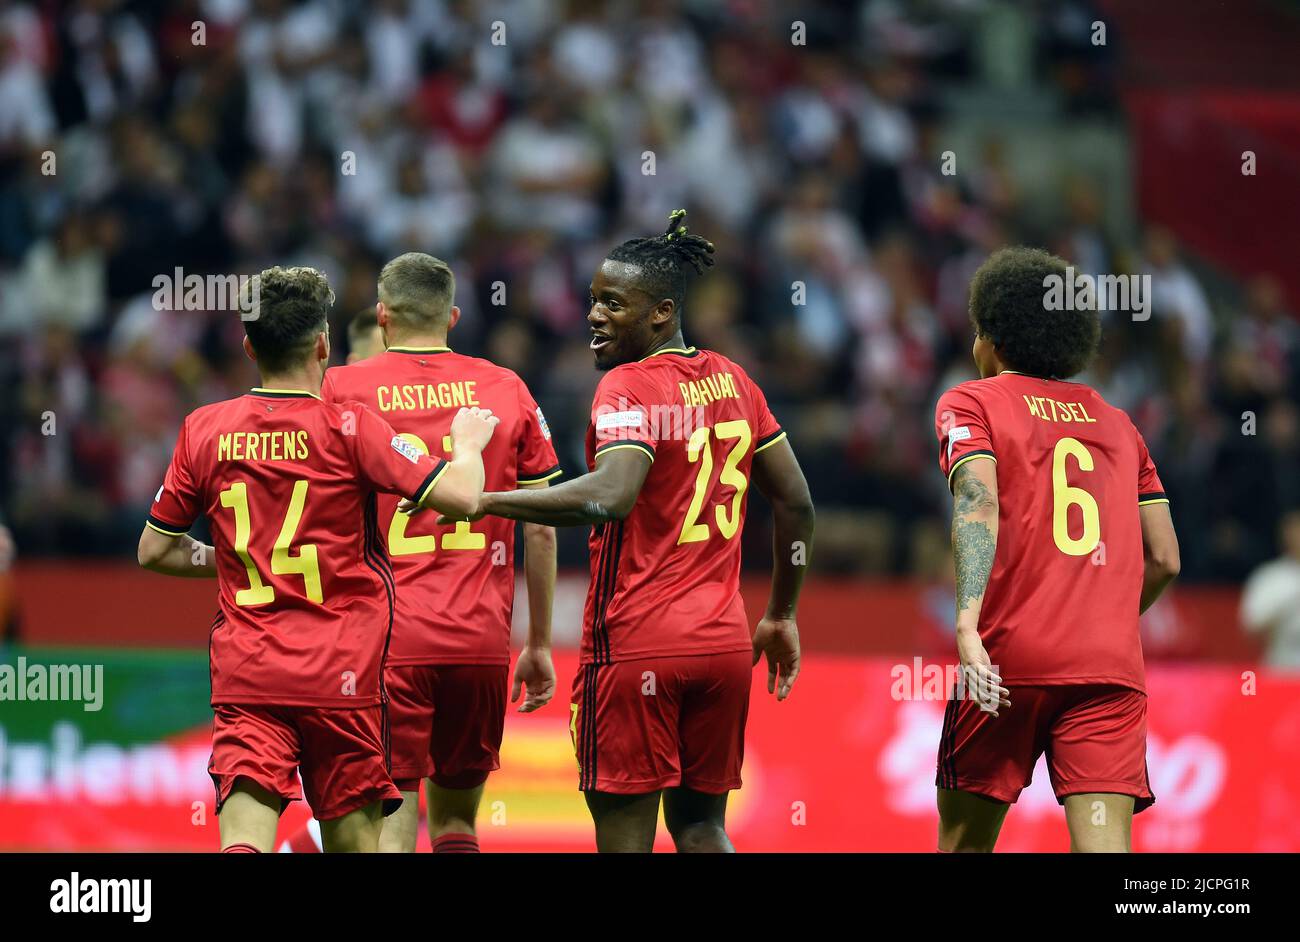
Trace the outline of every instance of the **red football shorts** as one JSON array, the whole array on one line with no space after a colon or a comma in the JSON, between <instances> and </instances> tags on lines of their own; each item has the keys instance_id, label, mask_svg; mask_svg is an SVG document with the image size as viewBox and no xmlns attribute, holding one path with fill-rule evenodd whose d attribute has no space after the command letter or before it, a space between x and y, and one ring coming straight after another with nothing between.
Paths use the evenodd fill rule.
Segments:
<instances>
[{"instance_id":1,"label":"red football shorts","mask_svg":"<svg viewBox=\"0 0 1300 942\"><path fill-rule=\"evenodd\" d=\"M711 655L655 657L598 665L583 665L575 677L572 695L570 730L578 760L580 790L624 794L640 794L678 786L717 795L740 787L752 664L749 651Z\"/></svg>"},{"instance_id":2,"label":"red football shorts","mask_svg":"<svg viewBox=\"0 0 1300 942\"><path fill-rule=\"evenodd\" d=\"M490 772L498 769L508 695L509 665L471 665L389 666L385 673L392 733L392 777L402 791L418 791L421 778L431 778L438 786L451 789L469 789L484 784Z\"/></svg>"},{"instance_id":3,"label":"red football shorts","mask_svg":"<svg viewBox=\"0 0 1300 942\"><path fill-rule=\"evenodd\" d=\"M401 796L390 778L385 745L386 721L382 705L359 708L324 708L253 705L215 705L213 748L208 771L215 785L218 813L239 777L245 777L282 799L282 807L304 795L317 820L333 820L376 801L384 802L384 814L390 814L401 805Z\"/></svg>"},{"instance_id":4,"label":"red football shorts","mask_svg":"<svg viewBox=\"0 0 1300 942\"><path fill-rule=\"evenodd\" d=\"M996 719L968 698L949 699L938 754L937 787L975 793L1001 802L1014 803L1031 778L1038 757L1045 752L1051 783L1059 803L1072 793L1110 793L1134 796L1136 814L1154 803L1146 767L1146 694L1130 688L1110 685L1064 685L1029 687L1009 686L1011 707L1001 709Z\"/></svg>"}]
</instances>

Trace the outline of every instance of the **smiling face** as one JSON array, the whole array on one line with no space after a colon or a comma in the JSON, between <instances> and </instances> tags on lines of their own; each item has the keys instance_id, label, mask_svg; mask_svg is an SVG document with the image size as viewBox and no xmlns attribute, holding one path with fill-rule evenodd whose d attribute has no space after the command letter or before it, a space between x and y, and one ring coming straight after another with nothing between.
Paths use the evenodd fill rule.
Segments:
<instances>
[{"instance_id":1,"label":"smiling face","mask_svg":"<svg viewBox=\"0 0 1300 942\"><path fill-rule=\"evenodd\" d=\"M642 274L640 267L633 264L605 259L593 278L590 287L588 320L592 334L590 346L594 353L596 369L604 371L646 357L655 347L656 341L673 330L674 304L670 299L655 299L637 286Z\"/></svg>"}]
</instances>

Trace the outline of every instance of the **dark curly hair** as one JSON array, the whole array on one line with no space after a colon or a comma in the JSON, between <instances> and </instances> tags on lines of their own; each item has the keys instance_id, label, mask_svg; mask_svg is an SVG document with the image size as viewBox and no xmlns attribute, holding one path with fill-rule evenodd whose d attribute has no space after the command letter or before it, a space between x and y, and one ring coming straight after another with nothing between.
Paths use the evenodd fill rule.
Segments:
<instances>
[{"instance_id":1,"label":"dark curly hair","mask_svg":"<svg viewBox=\"0 0 1300 942\"><path fill-rule=\"evenodd\" d=\"M700 236L688 233L685 225L686 209L679 209L670 214L668 225L664 233L658 236L632 239L619 244L606 257L611 260L639 266L643 273L638 285L641 290L652 296L653 300L672 299L679 317L683 306L686 276L685 267L689 265L699 275L715 263L711 256L715 250L713 244Z\"/></svg>"},{"instance_id":2,"label":"dark curly hair","mask_svg":"<svg viewBox=\"0 0 1300 942\"><path fill-rule=\"evenodd\" d=\"M1067 278L1067 262L1041 249L1019 246L1001 249L990 256L975 273L970 286L969 313L977 333L992 343L1001 359L1010 369L1043 378L1066 379L1084 370L1096 352L1100 338L1100 321L1095 306L1088 310L1065 310L1063 305L1047 305L1048 277Z\"/></svg>"},{"instance_id":3,"label":"dark curly hair","mask_svg":"<svg viewBox=\"0 0 1300 942\"><path fill-rule=\"evenodd\" d=\"M316 269L305 267L284 268L276 266L253 276L249 281L242 305L246 313L241 315L247 336L257 355L259 369L264 373L279 373L300 365L310 357L317 335L326 329L327 319L335 298L325 275Z\"/></svg>"}]
</instances>

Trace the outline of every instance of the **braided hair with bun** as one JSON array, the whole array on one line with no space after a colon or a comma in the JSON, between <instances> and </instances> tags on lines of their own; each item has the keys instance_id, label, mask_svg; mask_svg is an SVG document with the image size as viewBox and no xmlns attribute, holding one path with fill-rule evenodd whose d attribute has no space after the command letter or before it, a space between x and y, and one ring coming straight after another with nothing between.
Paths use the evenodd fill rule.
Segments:
<instances>
[{"instance_id":1,"label":"braided hair with bun","mask_svg":"<svg viewBox=\"0 0 1300 942\"><path fill-rule=\"evenodd\" d=\"M702 274L714 264L714 245L703 237L688 233L685 223L686 209L679 209L671 212L666 230L658 236L630 239L617 246L606 256L609 260L621 262L640 267L643 273L639 288L656 299L671 299L679 317L684 301L687 265L697 274Z\"/></svg>"}]
</instances>

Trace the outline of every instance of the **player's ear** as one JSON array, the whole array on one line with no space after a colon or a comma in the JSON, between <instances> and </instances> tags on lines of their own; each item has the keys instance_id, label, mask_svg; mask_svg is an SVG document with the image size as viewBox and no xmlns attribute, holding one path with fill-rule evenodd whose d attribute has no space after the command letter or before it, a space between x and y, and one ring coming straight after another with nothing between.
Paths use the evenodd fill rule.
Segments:
<instances>
[{"instance_id":1,"label":"player's ear","mask_svg":"<svg viewBox=\"0 0 1300 942\"><path fill-rule=\"evenodd\" d=\"M257 358L255 351L248 337L245 335L242 344L246 356L252 361L256 362Z\"/></svg>"},{"instance_id":2,"label":"player's ear","mask_svg":"<svg viewBox=\"0 0 1300 942\"><path fill-rule=\"evenodd\" d=\"M387 333L387 329L390 319L387 309L382 301L377 301L375 310L378 324L385 337Z\"/></svg>"},{"instance_id":3,"label":"player's ear","mask_svg":"<svg viewBox=\"0 0 1300 942\"><path fill-rule=\"evenodd\" d=\"M316 359L322 361L328 361L330 354L330 346L328 328L318 334L316 340Z\"/></svg>"},{"instance_id":4,"label":"player's ear","mask_svg":"<svg viewBox=\"0 0 1300 942\"><path fill-rule=\"evenodd\" d=\"M461 316L461 312L458 306L454 305L450 309L448 325L449 330L455 327Z\"/></svg>"},{"instance_id":5,"label":"player's ear","mask_svg":"<svg viewBox=\"0 0 1300 942\"><path fill-rule=\"evenodd\" d=\"M657 325L671 322L675 315L675 304L672 299L665 299L660 301L651 312L651 323Z\"/></svg>"}]
</instances>

